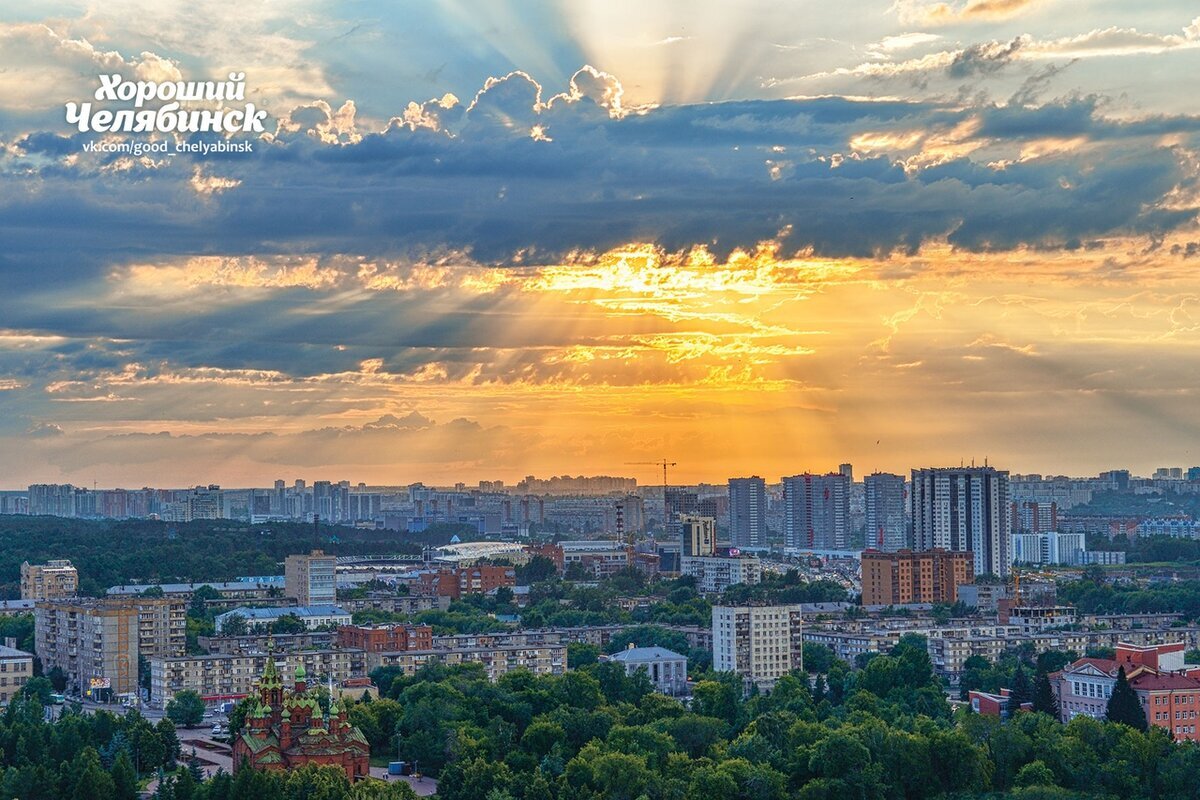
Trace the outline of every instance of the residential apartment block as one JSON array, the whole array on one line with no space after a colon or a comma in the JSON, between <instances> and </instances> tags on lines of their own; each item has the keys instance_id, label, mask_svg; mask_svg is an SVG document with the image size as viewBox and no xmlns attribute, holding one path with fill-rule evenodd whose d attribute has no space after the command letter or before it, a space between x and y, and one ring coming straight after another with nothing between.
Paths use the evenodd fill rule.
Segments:
<instances>
[{"instance_id":1,"label":"residential apartment block","mask_svg":"<svg viewBox=\"0 0 1200 800\"><path fill-rule=\"evenodd\" d=\"M339 627L337 633L337 646L341 648L356 648L368 652L388 652L414 650L428 650L433 648L433 640L432 627L424 625L382 624L380 625L347 625Z\"/></svg>"},{"instance_id":2,"label":"residential apartment block","mask_svg":"<svg viewBox=\"0 0 1200 800\"><path fill-rule=\"evenodd\" d=\"M864 478L864 506L866 526L865 537L865 546L884 552L895 552L908 547L908 523L905 512L906 504L905 480L903 476L886 473L873 473Z\"/></svg>"},{"instance_id":3,"label":"residential apartment block","mask_svg":"<svg viewBox=\"0 0 1200 800\"><path fill-rule=\"evenodd\" d=\"M938 548L917 552L905 549L892 553L867 550L862 553L862 602L864 606L889 605L903 605L917 603L940 603L953 604L957 599L957 586L972 582L974 561L971 552L951 552Z\"/></svg>"},{"instance_id":4,"label":"residential apartment block","mask_svg":"<svg viewBox=\"0 0 1200 800\"><path fill-rule=\"evenodd\" d=\"M35 565L23 561L20 570L22 599L43 600L73 597L78 593L78 571L69 560L53 560L43 565Z\"/></svg>"},{"instance_id":5,"label":"residential apartment block","mask_svg":"<svg viewBox=\"0 0 1200 800\"><path fill-rule=\"evenodd\" d=\"M974 559L974 574L1008 575L1011 563L1010 548L1012 516L1008 472L986 467L913 469L911 499L913 528L913 549L917 551L940 549L956 552L971 552Z\"/></svg>"},{"instance_id":6,"label":"residential apartment block","mask_svg":"<svg viewBox=\"0 0 1200 800\"><path fill-rule=\"evenodd\" d=\"M308 554L295 554L287 556L285 560L285 592L288 597L295 599L299 606L327 605L336 603L336 558L331 555L326 555L320 550L315 550Z\"/></svg>"},{"instance_id":7,"label":"residential apartment block","mask_svg":"<svg viewBox=\"0 0 1200 800\"><path fill-rule=\"evenodd\" d=\"M461 568L425 571L418 574L418 590L421 594L443 596L456 600L465 595L474 594L487 594L501 587L513 588L516 583L515 571L512 567L502 566L479 565Z\"/></svg>"},{"instance_id":8,"label":"residential apartment block","mask_svg":"<svg viewBox=\"0 0 1200 800\"><path fill-rule=\"evenodd\" d=\"M742 584L756 584L761 582L762 572L760 560L754 556L722 556L714 555L703 557L684 555L681 560L681 574L695 578L697 590L704 593L721 593L731 585Z\"/></svg>"},{"instance_id":9,"label":"residential apartment block","mask_svg":"<svg viewBox=\"0 0 1200 800\"><path fill-rule=\"evenodd\" d=\"M805 474L782 478L784 494L784 530L786 547L796 549L844 549L848 546L850 481L844 473L819 475Z\"/></svg>"},{"instance_id":10,"label":"residential apartment block","mask_svg":"<svg viewBox=\"0 0 1200 800\"><path fill-rule=\"evenodd\" d=\"M773 606L714 606L712 611L713 645L713 670L735 672L746 680L765 687L773 685L776 680L803 665L803 641L800 605Z\"/></svg>"},{"instance_id":11,"label":"residential apartment block","mask_svg":"<svg viewBox=\"0 0 1200 800\"><path fill-rule=\"evenodd\" d=\"M180 691L193 690L210 702L239 699L253 692L255 682L264 670L268 659L274 661L280 673L287 676L294 675L296 668L302 664L312 684L325 685L331 678L334 683L366 675L364 652L356 649L330 649L326 650L299 650L281 653L192 655L150 659L150 705L161 709Z\"/></svg>"},{"instance_id":12,"label":"residential apartment block","mask_svg":"<svg viewBox=\"0 0 1200 800\"><path fill-rule=\"evenodd\" d=\"M368 672L383 666L399 667L404 675L410 675L428 663L439 663L450 665L473 663L483 663L488 679L494 681L511 671L521 669L527 670L536 675L560 675L566 671L566 644L546 644L542 645L518 645L487 647L443 649L373 653L366 653Z\"/></svg>"},{"instance_id":13,"label":"residential apartment block","mask_svg":"<svg viewBox=\"0 0 1200 800\"><path fill-rule=\"evenodd\" d=\"M732 546L747 549L764 548L768 546L768 531L766 519L767 501L765 482L761 477L754 476L746 478L730 478L728 482L729 504L729 521L730 539Z\"/></svg>"},{"instance_id":14,"label":"residential apartment block","mask_svg":"<svg viewBox=\"0 0 1200 800\"><path fill-rule=\"evenodd\" d=\"M46 672L58 666L66 674L69 688L81 692L93 688L111 689L116 694L135 693L138 685L138 657L170 657L183 654L186 643L186 609L182 601L168 598L85 598L39 602L35 612L35 633L36 649Z\"/></svg>"},{"instance_id":15,"label":"residential apartment block","mask_svg":"<svg viewBox=\"0 0 1200 800\"><path fill-rule=\"evenodd\" d=\"M0 646L0 705L6 705L24 686L33 675L33 654L8 646Z\"/></svg>"}]
</instances>

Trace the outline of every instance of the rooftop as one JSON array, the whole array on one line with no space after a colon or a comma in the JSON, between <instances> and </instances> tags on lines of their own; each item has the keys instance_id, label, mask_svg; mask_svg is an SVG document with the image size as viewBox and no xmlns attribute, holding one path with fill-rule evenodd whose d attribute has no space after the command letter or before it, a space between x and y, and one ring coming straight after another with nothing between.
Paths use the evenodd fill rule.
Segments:
<instances>
[{"instance_id":1,"label":"rooftop","mask_svg":"<svg viewBox=\"0 0 1200 800\"><path fill-rule=\"evenodd\" d=\"M654 646L656 647L640 647L628 648L610 656L610 660L622 662L632 662L636 663L666 660L686 660L685 656L665 648Z\"/></svg>"},{"instance_id":2,"label":"rooftop","mask_svg":"<svg viewBox=\"0 0 1200 800\"><path fill-rule=\"evenodd\" d=\"M338 616L350 616L348 612L338 606L332 605L314 605L271 608L259 608L239 607L219 616L224 617L236 614L250 620L273 619L284 616L293 615L300 617Z\"/></svg>"},{"instance_id":3,"label":"rooftop","mask_svg":"<svg viewBox=\"0 0 1200 800\"><path fill-rule=\"evenodd\" d=\"M107 591L107 595L132 595L140 594L150 588L161 588L165 594L179 594L192 592L203 586L208 586L219 592L228 591L242 591L271 588L274 584L245 581L215 581L211 582L144 584L121 585L110 587Z\"/></svg>"}]
</instances>

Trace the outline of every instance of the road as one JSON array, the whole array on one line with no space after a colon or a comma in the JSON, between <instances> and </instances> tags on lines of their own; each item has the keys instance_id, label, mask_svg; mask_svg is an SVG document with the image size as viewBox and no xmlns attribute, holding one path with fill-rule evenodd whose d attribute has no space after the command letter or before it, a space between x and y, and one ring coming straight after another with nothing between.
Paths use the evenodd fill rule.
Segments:
<instances>
[{"instance_id":1,"label":"road","mask_svg":"<svg viewBox=\"0 0 1200 800\"><path fill-rule=\"evenodd\" d=\"M429 777L415 778L411 776L388 776L386 767L371 767L370 773L372 777L391 782L405 781L418 796L426 797L436 794L438 782L434 779Z\"/></svg>"}]
</instances>

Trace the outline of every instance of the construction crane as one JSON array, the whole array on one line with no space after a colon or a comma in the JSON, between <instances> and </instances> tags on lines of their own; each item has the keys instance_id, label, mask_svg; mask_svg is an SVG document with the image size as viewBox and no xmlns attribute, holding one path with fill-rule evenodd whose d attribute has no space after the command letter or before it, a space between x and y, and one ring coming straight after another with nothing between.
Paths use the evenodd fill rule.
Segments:
<instances>
[{"instance_id":1,"label":"construction crane","mask_svg":"<svg viewBox=\"0 0 1200 800\"><path fill-rule=\"evenodd\" d=\"M628 465L661 466L663 471L664 504L666 500L666 494L668 487L668 468L677 466L677 462L670 462L665 459L660 461L648 462L624 462Z\"/></svg>"},{"instance_id":2,"label":"construction crane","mask_svg":"<svg viewBox=\"0 0 1200 800\"><path fill-rule=\"evenodd\" d=\"M665 531L668 525L670 514L667 495L668 491L668 468L677 466L677 462L673 462L663 459L664 460L649 462L624 462L628 465L652 466L661 467L663 471L663 490L664 518L663 525Z\"/></svg>"}]
</instances>

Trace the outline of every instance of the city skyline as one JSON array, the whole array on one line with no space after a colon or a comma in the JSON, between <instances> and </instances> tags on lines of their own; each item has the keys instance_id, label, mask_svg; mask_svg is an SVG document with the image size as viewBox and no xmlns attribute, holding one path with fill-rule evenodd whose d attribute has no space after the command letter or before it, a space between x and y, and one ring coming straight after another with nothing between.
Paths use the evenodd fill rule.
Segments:
<instances>
[{"instance_id":1,"label":"city skyline","mask_svg":"<svg viewBox=\"0 0 1200 800\"><path fill-rule=\"evenodd\" d=\"M369 481L327 474L335 470L313 470L289 473L287 477L269 477L259 482L242 484L204 478L178 483L148 481L140 483L117 484L96 479L85 483L73 483L69 481L33 481L24 483L0 484L0 492L24 492L30 485L69 484L81 489L116 490L130 490L143 488L180 489L215 486L225 489L268 489L281 480L287 489L292 489L296 481L303 482L310 491L314 482L348 483L354 489L361 485L370 488L404 488L417 485L448 489L462 484L469 490L500 482L503 491L510 491L526 480L548 481L556 478L634 480L638 489L662 489L661 466L656 480L654 469L640 477L632 471L618 471L608 474L562 471L523 475L512 478L493 474L475 479L458 479L443 483L418 478L402 481ZM1160 465L1143 470L1133 469L1126 465L1112 465L1089 474L1014 469L985 460L960 459L960 463L926 464L893 470L872 470L859 472L854 482L861 484L871 475L890 475L903 477L907 484L914 471L932 469L962 469L988 466L1013 476L1037 475L1046 479L1061 478L1072 480L1094 479L1110 471L1127 471L1133 479L1154 480L1187 480L1189 471L1200 467L1189 465ZM684 488L696 486L723 486L732 480L747 479L752 471L691 481L670 479L669 488ZM767 486L781 486L787 478L807 474L817 476L836 474L836 463L833 469L795 469L777 477L760 476ZM1165 469L1180 473L1175 479L1160 473Z\"/></svg>"},{"instance_id":2,"label":"city skyline","mask_svg":"<svg viewBox=\"0 0 1200 800\"><path fill-rule=\"evenodd\" d=\"M672 483L825 470L848 460L865 472L959 463L965 451L1010 469L1086 475L1130 463L1136 471L1200 462L1200 425L1191 412L1199 396L1200 119L1177 79L1200 67L1200 19L1191 3L870 0L848 15L813 3L705 3L651 8L630 2L514 0L471 9L450 0L404 9L307 1L241 8L234 17L176 2L42 2L0 11L0 277L0 484L256 485L284 474L347 474L368 483L469 481L544 473L656 475L624 468L625 462L677 460ZM245 80L246 98L268 113L251 153L146 155L86 150L148 137L81 132L65 120L67 103L102 102L101 74L145 81Z\"/></svg>"}]
</instances>

